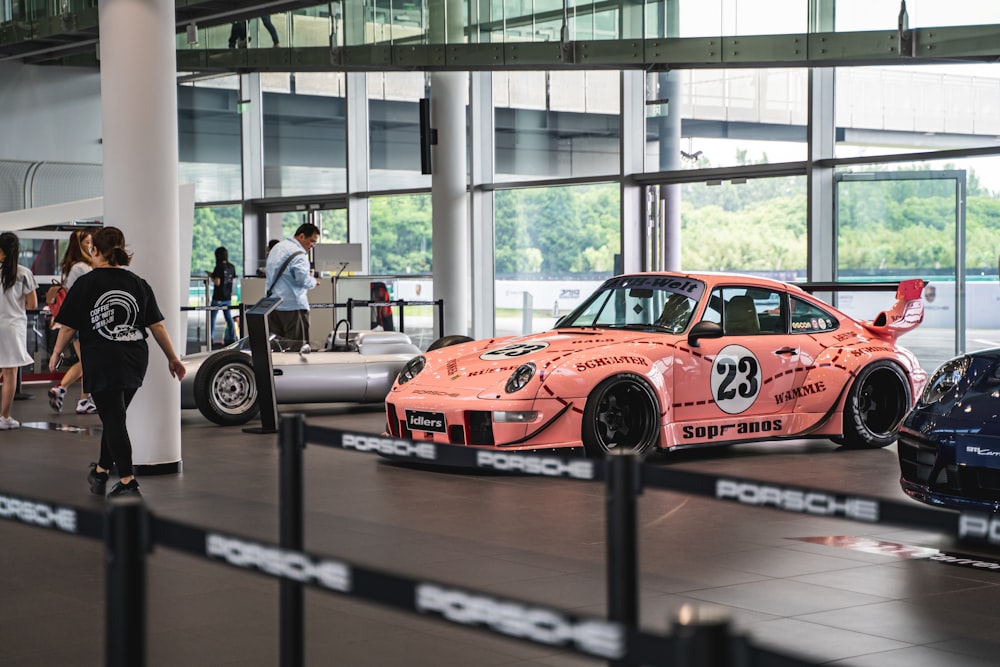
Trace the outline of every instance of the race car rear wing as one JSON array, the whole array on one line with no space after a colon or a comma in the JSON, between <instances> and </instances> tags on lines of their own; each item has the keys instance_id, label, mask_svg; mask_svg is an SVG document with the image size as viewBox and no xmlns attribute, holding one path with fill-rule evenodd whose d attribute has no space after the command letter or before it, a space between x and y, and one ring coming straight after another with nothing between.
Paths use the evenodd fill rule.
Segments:
<instances>
[{"instance_id":1,"label":"race car rear wing","mask_svg":"<svg viewBox=\"0 0 1000 667\"><path fill-rule=\"evenodd\" d=\"M921 279L910 279L898 282L862 283L829 282L801 283L793 283L807 292L828 291L881 291L896 290L896 301L889 310L880 312L872 321L862 321L862 325L878 337L892 341L914 328L922 322L924 314L923 289L927 282Z\"/></svg>"}]
</instances>

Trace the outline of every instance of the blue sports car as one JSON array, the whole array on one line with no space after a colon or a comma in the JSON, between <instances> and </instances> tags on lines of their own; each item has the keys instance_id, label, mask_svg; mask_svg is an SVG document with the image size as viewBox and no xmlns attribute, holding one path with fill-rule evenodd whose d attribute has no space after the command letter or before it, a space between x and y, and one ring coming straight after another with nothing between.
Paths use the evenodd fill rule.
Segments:
<instances>
[{"instance_id":1,"label":"blue sports car","mask_svg":"<svg viewBox=\"0 0 1000 667\"><path fill-rule=\"evenodd\" d=\"M912 498L931 505L962 510L1000 512L1000 375L1000 348L958 356L944 363L931 377L914 407L903 420L898 437L898 451L902 489Z\"/></svg>"}]
</instances>

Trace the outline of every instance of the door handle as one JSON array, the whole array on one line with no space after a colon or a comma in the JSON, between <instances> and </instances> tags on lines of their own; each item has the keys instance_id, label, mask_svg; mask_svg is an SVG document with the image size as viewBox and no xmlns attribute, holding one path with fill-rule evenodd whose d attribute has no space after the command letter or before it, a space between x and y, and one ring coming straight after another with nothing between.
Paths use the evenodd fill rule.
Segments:
<instances>
[{"instance_id":1,"label":"door handle","mask_svg":"<svg viewBox=\"0 0 1000 667\"><path fill-rule=\"evenodd\" d=\"M798 349L791 347L785 347L779 349L775 351L775 354L782 355L798 355Z\"/></svg>"}]
</instances>

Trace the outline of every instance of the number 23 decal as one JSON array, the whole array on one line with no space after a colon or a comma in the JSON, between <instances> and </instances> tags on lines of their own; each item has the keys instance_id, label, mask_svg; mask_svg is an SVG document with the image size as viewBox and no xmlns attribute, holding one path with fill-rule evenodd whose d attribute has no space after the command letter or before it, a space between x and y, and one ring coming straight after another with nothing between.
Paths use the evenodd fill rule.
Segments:
<instances>
[{"instance_id":1,"label":"number 23 decal","mask_svg":"<svg viewBox=\"0 0 1000 667\"><path fill-rule=\"evenodd\" d=\"M539 343L517 343L508 345L498 349L489 351L480 355L480 359L488 361L497 361L510 360L544 350L548 347L548 343L541 342Z\"/></svg>"},{"instance_id":2,"label":"number 23 decal","mask_svg":"<svg viewBox=\"0 0 1000 667\"><path fill-rule=\"evenodd\" d=\"M740 414L752 406L760 391L762 375L760 364L754 354L748 349L739 345L730 345L723 348L714 358L711 376L711 386L713 398L720 409L729 414Z\"/></svg>"}]
</instances>

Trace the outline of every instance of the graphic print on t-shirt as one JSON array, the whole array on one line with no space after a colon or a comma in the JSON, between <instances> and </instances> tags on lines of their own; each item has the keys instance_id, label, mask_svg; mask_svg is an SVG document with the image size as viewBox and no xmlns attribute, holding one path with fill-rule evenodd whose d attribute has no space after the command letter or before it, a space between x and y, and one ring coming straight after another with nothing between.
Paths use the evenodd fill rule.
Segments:
<instances>
[{"instance_id":1,"label":"graphic print on t-shirt","mask_svg":"<svg viewBox=\"0 0 1000 667\"><path fill-rule=\"evenodd\" d=\"M143 332L135 326L139 311L136 299L132 294L119 290L110 290L99 297L90 313L93 330L106 339L114 341L135 341L144 339Z\"/></svg>"}]
</instances>

